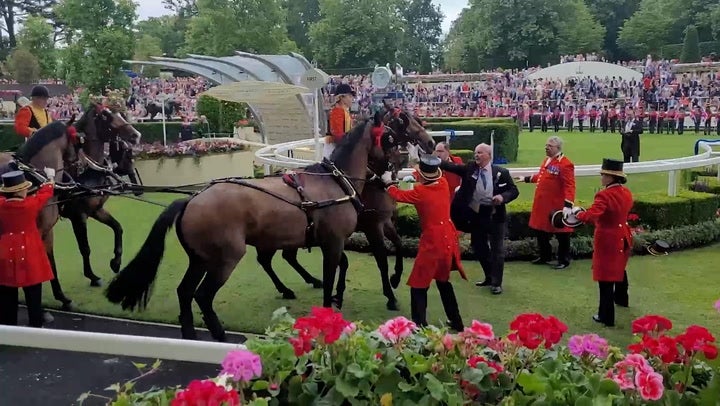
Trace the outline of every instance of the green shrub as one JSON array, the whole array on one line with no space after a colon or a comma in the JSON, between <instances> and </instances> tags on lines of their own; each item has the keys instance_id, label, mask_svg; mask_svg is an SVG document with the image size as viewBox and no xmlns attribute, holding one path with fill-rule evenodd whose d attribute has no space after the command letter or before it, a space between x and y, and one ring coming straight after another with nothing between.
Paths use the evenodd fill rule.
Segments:
<instances>
[{"instance_id":1,"label":"green shrub","mask_svg":"<svg viewBox=\"0 0 720 406\"><path fill-rule=\"evenodd\" d=\"M688 183L688 189L696 192L711 193L716 195L720 195L720 183L716 176L697 176L692 182Z\"/></svg>"},{"instance_id":2,"label":"green shrub","mask_svg":"<svg viewBox=\"0 0 720 406\"><path fill-rule=\"evenodd\" d=\"M662 59L679 59L681 56L683 50L683 46L682 42L677 44L672 44L666 45L661 48L661 55L660 55ZM713 52L717 53L720 48L720 41L709 41L705 42L699 42L699 48L700 56L705 56L709 55Z\"/></svg>"},{"instance_id":3,"label":"green shrub","mask_svg":"<svg viewBox=\"0 0 720 406\"><path fill-rule=\"evenodd\" d=\"M699 39L697 29L694 25L690 25L686 28L682 51L680 58L680 63L693 63L700 62L701 58L700 50L699 45Z\"/></svg>"},{"instance_id":4,"label":"green shrub","mask_svg":"<svg viewBox=\"0 0 720 406\"><path fill-rule=\"evenodd\" d=\"M467 162L474 159L474 151L469 149L451 149L451 155L461 158L463 162Z\"/></svg>"},{"instance_id":5,"label":"green shrub","mask_svg":"<svg viewBox=\"0 0 720 406\"><path fill-rule=\"evenodd\" d=\"M428 123L428 128L433 131L440 131L448 129L452 129L456 131L473 131L474 135L470 136L458 136L451 141L451 148L456 149L464 149L473 150L480 143L490 144L490 135L494 130L494 155L496 159L504 159L511 163L517 161L519 138L519 127L513 123L490 123L480 120L467 120L465 121L454 121L435 123Z\"/></svg>"},{"instance_id":6,"label":"green shrub","mask_svg":"<svg viewBox=\"0 0 720 406\"><path fill-rule=\"evenodd\" d=\"M197 116L205 115L210 125L210 132L232 132L234 128L234 124L240 120L247 119L247 113L248 105L245 103L241 103L224 101L205 95L201 95L197 101Z\"/></svg>"},{"instance_id":7,"label":"green shrub","mask_svg":"<svg viewBox=\"0 0 720 406\"><path fill-rule=\"evenodd\" d=\"M685 226L709 221L715 218L720 201L720 196L712 194L681 190L676 197L671 197L661 193L634 194L635 201L631 212L639 216L639 222L645 229L654 230ZM532 205L531 201L514 201L508 205L507 239L512 240L520 240L534 237L534 231L528 227ZM397 229L400 235L408 237L420 237L420 230L416 211L412 205L398 204L399 209ZM572 238L587 237L592 236L593 228L590 224L576 228ZM588 208L593 202L578 200L575 205Z\"/></svg>"},{"instance_id":8,"label":"green shrub","mask_svg":"<svg viewBox=\"0 0 720 406\"><path fill-rule=\"evenodd\" d=\"M646 245L660 239L668 242L673 251L700 247L720 241L720 220L711 220L704 222L670 229L651 231L638 234L634 237L633 252L637 255L647 255ZM520 240L505 240L505 261L528 260L537 256L537 247L535 238L527 238ZM591 236L583 235L571 239L571 254L575 259L591 258L593 250L593 241ZM369 252L369 246L363 233L353 233L345 245L345 249L360 252ZM416 257L419 239L415 237L408 237L402 236L403 257ZM469 234L463 234L460 238L461 257L466 260L473 260L477 259L471 250ZM391 254L395 252L394 246L387 240L385 245ZM554 238L551 243L554 249L558 246Z\"/></svg>"}]
</instances>

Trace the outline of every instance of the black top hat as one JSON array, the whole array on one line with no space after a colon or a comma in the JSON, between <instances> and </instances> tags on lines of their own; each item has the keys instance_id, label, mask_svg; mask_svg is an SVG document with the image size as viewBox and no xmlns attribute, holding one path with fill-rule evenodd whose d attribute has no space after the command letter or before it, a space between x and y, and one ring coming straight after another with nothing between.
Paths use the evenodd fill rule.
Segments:
<instances>
[{"instance_id":1,"label":"black top hat","mask_svg":"<svg viewBox=\"0 0 720 406\"><path fill-rule=\"evenodd\" d=\"M39 85L33 87L30 97L43 97L48 98L50 97L48 89L45 86Z\"/></svg>"},{"instance_id":2,"label":"black top hat","mask_svg":"<svg viewBox=\"0 0 720 406\"><path fill-rule=\"evenodd\" d=\"M621 161L610 159L605 158L603 161L600 173L615 176L622 178L626 178L626 174L623 171L623 162Z\"/></svg>"},{"instance_id":3,"label":"black top hat","mask_svg":"<svg viewBox=\"0 0 720 406\"><path fill-rule=\"evenodd\" d=\"M569 215L567 219L563 218L563 210L557 210L550 213L550 221L554 228L562 228L567 227L574 228L584 224L576 218L574 214ZM579 207L580 211L585 211L585 208L580 208Z\"/></svg>"},{"instance_id":4,"label":"black top hat","mask_svg":"<svg viewBox=\"0 0 720 406\"><path fill-rule=\"evenodd\" d=\"M653 243L646 243L646 249L651 255L656 256L668 255L669 250L671 246L665 241L661 240L657 240Z\"/></svg>"},{"instance_id":5,"label":"black top hat","mask_svg":"<svg viewBox=\"0 0 720 406\"><path fill-rule=\"evenodd\" d=\"M2 187L0 187L0 192L5 193L15 193L27 189L31 187L32 183L27 180L23 171L13 171L5 173L1 176L2 180Z\"/></svg>"},{"instance_id":6,"label":"black top hat","mask_svg":"<svg viewBox=\"0 0 720 406\"><path fill-rule=\"evenodd\" d=\"M421 154L419 161L419 171L421 176L427 180L435 180L441 177L442 173L439 167L442 162L440 158L434 155L430 154Z\"/></svg>"},{"instance_id":7,"label":"black top hat","mask_svg":"<svg viewBox=\"0 0 720 406\"><path fill-rule=\"evenodd\" d=\"M335 91L335 95L337 96L339 95L350 94L355 97L356 93L353 89L352 89L350 85L346 84L340 84L336 87Z\"/></svg>"}]
</instances>

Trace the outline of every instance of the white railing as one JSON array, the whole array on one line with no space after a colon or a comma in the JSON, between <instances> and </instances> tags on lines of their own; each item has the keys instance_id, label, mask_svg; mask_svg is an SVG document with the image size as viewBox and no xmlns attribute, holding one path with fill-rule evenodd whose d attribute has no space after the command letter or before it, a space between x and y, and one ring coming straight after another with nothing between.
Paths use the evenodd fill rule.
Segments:
<instances>
[{"instance_id":1,"label":"white railing","mask_svg":"<svg viewBox=\"0 0 720 406\"><path fill-rule=\"evenodd\" d=\"M88 332L0 325L0 345L91 353L181 361L219 364L230 350L245 349L245 345L203 341L199 341L140 336Z\"/></svg>"},{"instance_id":2,"label":"white railing","mask_svg":"<svg viewBox=\"0 0 720 406\"><path fill-rule=\"evenodd\" d=\"M678 171L685 169L696 168L716 165L720 166L720 153L713 152L712 145L720 146L720 140L716 141L698 141L698 148L705 151L696 155L678 158L624 164L624 171L629 174L668 172L668 196L677 196L677 181ZM266 165L266 169L271 165L290 168L298 168L306 166L315 162L314 160L294 157L296 151L304 155L310 156L314 155L311 147L315 145L315 139L307 139L262 147L255 153L257 163ZM575 166L575 177L597 176L602 165L581 165ZM513 168L509 168L512 176L530 176L538 171L538 167ZM412 174L413 168L404 168L397 174L401 178ZM429 132L431 136L450 136L451 131L438 131L436 132ZM472 131L456 131L453 135L472 135ZM717 178L720 180L720 170ZM325 141L320 139L321 144Z\"/></svg>"}]
</instances>

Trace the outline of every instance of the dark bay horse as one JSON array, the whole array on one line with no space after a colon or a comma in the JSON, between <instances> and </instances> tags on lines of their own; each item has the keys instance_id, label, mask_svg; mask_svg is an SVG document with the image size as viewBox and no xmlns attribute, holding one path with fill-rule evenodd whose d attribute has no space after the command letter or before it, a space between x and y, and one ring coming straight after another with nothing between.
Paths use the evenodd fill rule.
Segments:
<instances>
[{"instance_id":1,"label":"dark bay horse","mask_svg":"<svg viewBox=\"0 0 720 406\"><path fill-rule=\"evenodd\" d=\"M225 331L213 307L213 299L245 254L248 243L262 252L319 245L323 255L323 306L330 307L337 268L343 252L345 239L355 230L359 211L362 207L359 197L363 190L369 162L384 160L382 148L376 145L371 122L364 122L355 126L337 146L330 160L298 170L287 178L266 178L254 180L219 179L192 197L176 200L158 217L138 254L109 284L105 295L110 302L121 304L124 309L145 308L164 253L166 232L175 224L177 236L189 258L189 265L177 291L180 307L179 319L183 338L196 339L192 310L193 297L199 306L205 323L214 339L225 342ZM433 145L433 141L425 131L414 133L406 122L400 133L384 132L383 139L392 139L395 145L411 142Z\"/></svg>"},{"instance_id":2,"label":"dark bay horse","mask_svg":"<svg viewBox=\"0 0 720 406\"><path fill-rule=\"evenodd\" d=\"M22 145L16 154L17 159L24 165L29 165L35 170L40 172L46 167L55 169L58 182L64 179L66 163L71 163L77 160L76 146L72 143L70 138L67 134L68 125L72 124L72 119L68 124L58 121L52 122L39 130ZM54 298L62 303L64 309L70 308L71 300L65 296L59 283L53 247L54 239L53 228L60 218L59 211L57 204L58 198L53 196L41 212L38 218L38 225L55 278L51 282ZM0 153L0 173L12 169L14 158L11 153ZM45 181L44 175L39 175L33 172L25 174L37 185Z\"/></svg>"},{"instance_id":3,"label":"dark bay horse","mask_svg":"<svg viewBox=\"0 0 720 406\"><path fill-rule=\"evenodd\" d=\"M394 148L386 154L387 160L383 162L371 163L369 168L372 173L361 195L361 200L364 207L358 216L356 231L365 234L372 254L380 272L383 294L387 299L386 306L388 310L400 310L393 289L398 288L403 272L402 242L396 229L397 213L397 204L385 191L385 186L379 178L387 168L388 161L395 175L399 169L402 161L398 148ZM258 250L257 260L271 279L275 287L284 299L296 299L296 294L282 282L272 268L272 259L276 251L268 252ZM307 283L316 288L322 287L322 282L311 275L297 260L298 248L282 250L282 257L303 279ZM349 264L344 252L340 265L340 274L337 285L337 293L333 297L333 303L340 309L342 304L345 288L345 277ZM384 240L386 236L394 246L396 255L394 274L390 278L387 256L387 251ZM422 125L420 120L401 111L400 116L418 131ZM394 110L386 106L386 113ZM389 125L393 125L396 121L390 121ZM375 119L377 125L378 117L377 113Z\"/></svg>"},{"instance_id":4,"label":"dark bay horse","mask_svg":"<svg viewBox=\"0 0 720 406\"><path fill-rule=\"evenodd\" d=\"M140 142L141 134L118 112L113 113L108 108L98 104L92 103L75 125L78 131L84 134L82 147L86 160L80 160L78 165L68 169L72 177L79 183L85 186L94 187L110 186L123 181L105 163L105 145L109 143L117 143L125 141L135 145ZM115 273L119 272L122 258L122 241L123 229L119 222L106 210L104 206L111 194L104 194L75 199L68 201L61 206L61 216L70 220L83 261L83 268L84 276L89 279L91 286L102 286L101 278L94 274L90 260L91 249L88 241L87 224L88 216L112 229L114 234L114 256L110 262L110 268ZM124 166L132 165L132 160L128 163L123 160L119 164ZM80 174L79 165L87 166Z\"/></svg>"}]
</instances>

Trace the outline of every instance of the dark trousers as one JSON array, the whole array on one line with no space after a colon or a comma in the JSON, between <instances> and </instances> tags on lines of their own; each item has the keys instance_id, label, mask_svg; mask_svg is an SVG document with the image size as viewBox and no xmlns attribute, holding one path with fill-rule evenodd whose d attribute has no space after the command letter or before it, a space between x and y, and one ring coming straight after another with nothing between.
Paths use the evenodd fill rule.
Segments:
<instances>
[{"instance_id":1,"label":"dark trousers","mask_svg":"<svg viewBox=\"0 0 720 406\"><path fill-rule=\"evenodd\" d=\"M570 233L555 233L554 234L558 241L558 247L557 256L559 264L570 264ZM537 231L537 242L539 250L539 256L542 261L547 262L552 259L552 248L550 242L551 237L553 233L549 233L542 231Z\"/></svg>"},{"instance_id":2,"label":"dark trousers","mask_svg":"<svg viewBox=\"0 0 720 406\"><path fill-rule=\"evenodd\" d=\"M598 318L605 324L611 326L615 324L615 304L625 307L629 306L628 286L629 288L627 273L625 270L623 281L621 282L598 282L599 290L599 301Z\"/></svg>"},{"instance_id":3,"label":"dark trousers","mask_svg":"<svg viewBox=\"0 0 720 406\"><path fill-rule=\"evenodd\" d=\"M436 283L446 315L451 325L455 330L462 331L464 327L459 311L457 301L452 284L448 281L446 282L436 281ZM411 313L412 321L420 327L427 326L427 298L428 288L411 288Z\"/></svg>"},{"instance_id":4,"label":"dark trousers","mask_svg":"<svg viewBox=\"0 0 720 406\"><path fill-rule=\"evenodd\" d=\"M623 153L624 161L625 163L634 162L639 162L640 139L638 134L623 134L622 136L621 149Z\"/></svg>"},{"instance_id":5,"label":"dark trousers","mask_svg":"<svg viewBox=\"0 0 720 406\"><path fill-rule=\"evenodd\" d=\"M471 246L476 257L480 263L485 275L485 280L490 282L491 286L501 287L503 282L505 249L504 244L506 232L506 224L503 222L492 222L489 216L485 217L485 221L479 214L478 219L475 224L471 233Z\"/></svg>"},{"instance_id":6,"label":"dark trousers","mask_svg":"<svg viewBox=\"0 0 720 406\"><path fill-rule=\"evenodd\" d=\"M0 324L5 325L12 325L14 326L18 324L18 310L19 288L4 286L0 286ZM43 321L42 298L42 284L38 284L22 288L27 306L29 319L29 325L32 327L42 327Z\"/></svg>"}]
</instances>

